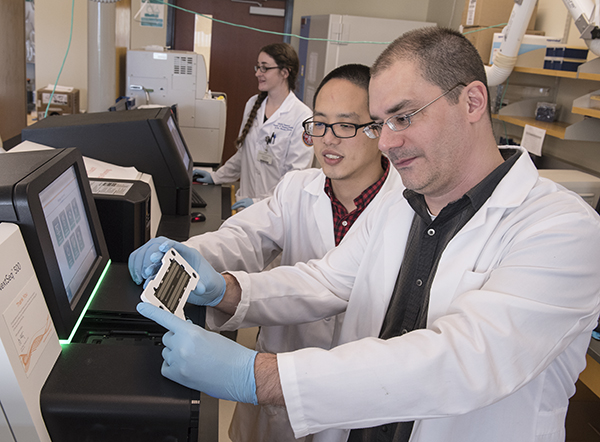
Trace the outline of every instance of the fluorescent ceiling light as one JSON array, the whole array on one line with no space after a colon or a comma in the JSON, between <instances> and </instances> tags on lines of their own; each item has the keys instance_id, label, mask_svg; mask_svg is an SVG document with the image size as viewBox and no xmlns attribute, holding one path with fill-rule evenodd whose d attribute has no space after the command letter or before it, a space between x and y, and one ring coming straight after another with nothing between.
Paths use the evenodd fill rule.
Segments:
<instances>
[{"instance_id":1,"label":"fluorescent ceiling light","mask_svg":"<svg viewBox=\"0 0 600 442\"><path fill-rule=\"evenodd\" d=\"M251 6L250 9L250 14L259 15L284 17L285 13L284 9L277 8L261 7Z\"/></svg>"}]
</instances>

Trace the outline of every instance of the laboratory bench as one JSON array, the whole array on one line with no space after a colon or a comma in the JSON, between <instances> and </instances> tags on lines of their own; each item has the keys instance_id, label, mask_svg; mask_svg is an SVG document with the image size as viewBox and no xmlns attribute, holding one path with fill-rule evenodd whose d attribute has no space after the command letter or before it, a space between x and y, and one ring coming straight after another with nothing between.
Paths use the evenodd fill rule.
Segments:
<instances>
[{"instance_id":1,"label":"laboratory bench","mask_svg":"<svg viewBox=\"0 0 600 442\"><path fill-rule=\"evenodd\" d=\"M231 187L218 185L193 184L193 189L203 198L206 203L206 207L202 208L198 207L192 207L191 212L198 212L205 215L206 220L192 223L189 216L179 215L163 215L158 229L157 236L164 236L177 241L184 241L193 236L217 230L225 219L231 216Z\"/></svg>"}]
</instances>

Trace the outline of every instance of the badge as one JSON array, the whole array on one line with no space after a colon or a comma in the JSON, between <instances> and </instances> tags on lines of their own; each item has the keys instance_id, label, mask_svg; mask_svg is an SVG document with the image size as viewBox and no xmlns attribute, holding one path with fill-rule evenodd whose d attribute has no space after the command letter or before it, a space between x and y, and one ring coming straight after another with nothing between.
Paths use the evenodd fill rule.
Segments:
<instances>
[{"instance_id":1,"label":"badge","mask_svg":"<svg viewBox=\"0 0 600 442\"><path fill-rule=\"evenodd\" d=\"M267 151L259 151L257 155L257 159L261 162L271 165L273 160L271 154Z\"/></svg>"}]
</instances>

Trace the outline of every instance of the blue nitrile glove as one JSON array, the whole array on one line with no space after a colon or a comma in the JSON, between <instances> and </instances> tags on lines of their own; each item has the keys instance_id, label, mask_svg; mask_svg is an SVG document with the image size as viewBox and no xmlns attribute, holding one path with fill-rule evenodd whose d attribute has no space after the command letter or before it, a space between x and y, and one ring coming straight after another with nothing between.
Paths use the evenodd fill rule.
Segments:
<instances>
[{"instance_id":1,"label":"blue nitrile glove","mask_svg":"<svg viewBox=\"0 0 600 442\"><path fill-rule=\"evenodd\" d=\"M194 169L193 172L193 181L200 183L214 184L214 181L210 173L210 172L199 169Z\"/></svg>"},{"instance_id":2,"label":"blue nitrile glove","mask_svg":"<svg viewBox=\"0 0 600 442\"><path fill-rule=\"evenodd\" d=\"M164 253L159 252L159 246L170 239L163 237L158 237L152 239L131 253L128 259L128 267L132 278L135 283L139 285L146 279L153 277L158 271L160 267L160 261ZM157 260L151 260L150 257L156 253L160 254Z\"/></svg>"},{"instance_id":3,"label":"blue nitrile glove","mask_svg":"<svg viewBox=\"0 0 600 442\"><path fill-rule=\"evenodd\" d=\"M232 205L232 210L238 210L244 208L246 208L253 204L253 202L252 198L243 198Z\"/></svg>"},{"instance_id":4,"label":"blue nitrile glove","mask_svg":"<svg viewBox=\"0 0 600 442\"><path fill-rule=\"evenodd\" d=\"M224 296L226 288L226 282L222 275L214 270L202 255L198 251L180 243L164 237L160 237L151 240L130 255L128 263L130 273L134 281L139 284L145 279L153 278L160 268L162 258L170 248L174 248L192 267L198 274L199 280L195 288L190 294L188 302L198 305L204 305L213 307L220 303Z\"/></svg>"},{"instance_id":5,"label":"blue nitrile glove","mask_svg":"<svg viewBox=\"0 0 600 442\"><path fill-rule=\"evenodd\" d=\"M204 392L216 398L257 405L256 387L254 371L254 363L257 353L217 333L207 331L191 322L187 322L167 311L148 303L141 303L136 307L140 314L156 322L169 330L163 337L164 348L162 354L164 360L161 371L162 375L174 381L190 388Z\"/></svg>"}]
</instances>

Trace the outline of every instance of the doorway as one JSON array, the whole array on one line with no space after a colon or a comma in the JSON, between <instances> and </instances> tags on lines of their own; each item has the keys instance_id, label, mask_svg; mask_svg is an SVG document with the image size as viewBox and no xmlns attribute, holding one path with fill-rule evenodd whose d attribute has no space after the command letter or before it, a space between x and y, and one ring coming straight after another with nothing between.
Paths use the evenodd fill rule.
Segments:
<instances>
[{"instance_id":1,"label":"doorway","mask_svg":"<svg viewBox=\"0 0 600 442\"><path fill-rule=\"evenodd\" d=\"M245 102L258 91L253 67L256 63L259 49L265 45L283 41L283 37L279 35L269 34L224 24L216 21L212 25L212 34L210 55L209 84L211 91L224 92L227 96L227 108L226 129L222 163L235 154L235 144L242 121ZM228 0L206 0L199 2L192 0L177 0L177 6L224 21L269 31L284 32L284 17L251 15L249 11L251 6L260 2L241 3ZM195 15L175 8L174 23L173 50L194 51ZM282 1L265 1L260 3L265 7L282 9L286 3Z\"/></svg>"}]
</instances>

